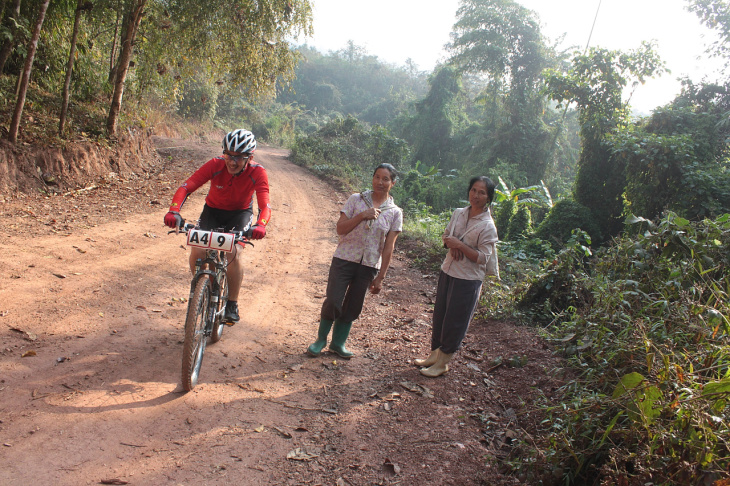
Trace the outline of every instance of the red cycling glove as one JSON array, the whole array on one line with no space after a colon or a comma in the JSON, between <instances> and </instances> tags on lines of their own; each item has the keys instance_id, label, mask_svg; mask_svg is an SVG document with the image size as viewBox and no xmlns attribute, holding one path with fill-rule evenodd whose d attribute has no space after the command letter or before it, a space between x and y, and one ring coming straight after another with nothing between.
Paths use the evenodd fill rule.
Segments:
<instances>
[{"instance_id":1,"label":"red cycling glove","mask_svg":"<svg viewBox=\"0 0 730 486\"><path fill-rule=\"evenodd\" d=\"M164 224L169 227L174 229L179 228L182 222L182 218L178 212L170 211L164 216Z\"/></svg>"},{"instance_id":2,"label":"red cycling glove","mask_svg":"<svg viewBox=\"0 0 730 486\"><path fill-rule=\"evenodd\" d=\"M264 238L266 234L266 230L265 226L261 225L255 225L252 229L252 239L256 239L256 240Z\"/></svg>"}]
</instances>

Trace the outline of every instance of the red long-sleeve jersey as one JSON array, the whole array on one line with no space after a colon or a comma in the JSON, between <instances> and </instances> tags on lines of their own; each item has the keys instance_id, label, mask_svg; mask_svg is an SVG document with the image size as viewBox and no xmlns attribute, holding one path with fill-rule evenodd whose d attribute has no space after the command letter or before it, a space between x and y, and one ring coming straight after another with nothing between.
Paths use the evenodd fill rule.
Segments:
<instances>
[{"instance_id":1,"label":"red long-sleeve jersey","mask_svg":"<svg viewBox=\"0 0 730 486\"><path fill-rule=\"evenodd\" d=\"M252 158L242 172L234 176L229 173L223 158L215 157L207 162L195 172L191 176L176 192L173 198L170 210L179 212L188 196L207 182L211 182L209 191L206 197L206 203L209 207L225 210L243 210L251 208L253 204L253 194L256 193L257 202L259 210L258 220L256 224L265 226L269 221L271 214L269 195L268 177L264 167L254 162Z\"/></svg>"}]
</instances>

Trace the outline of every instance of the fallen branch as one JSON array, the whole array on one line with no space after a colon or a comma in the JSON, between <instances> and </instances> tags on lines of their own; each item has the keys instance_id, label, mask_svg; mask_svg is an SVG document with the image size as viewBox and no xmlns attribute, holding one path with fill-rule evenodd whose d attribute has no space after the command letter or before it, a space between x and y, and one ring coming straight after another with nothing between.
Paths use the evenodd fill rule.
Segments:
<instances>
[{"instance_id":1,"label":"fallen branch","mask_svg":"<svg viewBox=\"0 0 730 486\"><path fill-rule=\"evenodd\" d=\"M128 443L120 442L121 445L138 448L142 448L146 446L133 444Z\"/></svg>"},{"instance_id":2,"label":"fallen branch","mask_svg":"<svg viewBox=\"0 0 730 486\"><path fill-rule=\"evenodd\" d=\"M501 366L502 366L503 362L501 362L491 367L485 371L485 373L489 373L498 368Z\"/></svg>"},{"instance_id":3,"label":"fallen branch","mask_svg":"<svg viewBox=\"0 0 730 486\"><path fill-rule=\"evenodd\" d=\"M95 189L98 187L95 183L91 185L84 188L75 190L69 191L62 195L67 196L73 194L78 194Z\"/></svg>"},{"instance_id":4,"label":"fallen branch","mask_svg":"<svg viewBox=\"0 0 730 486\"><path fill-rule=\"evenodd\" d=\"M274 403L279 404L285 407L307 411L313 411L331 414L336 414L337 412L333 410L329 409L315 408L304 407L296 405L291 405L284 402L266 398L261 399Z\"/></svg>"}]
</instances>

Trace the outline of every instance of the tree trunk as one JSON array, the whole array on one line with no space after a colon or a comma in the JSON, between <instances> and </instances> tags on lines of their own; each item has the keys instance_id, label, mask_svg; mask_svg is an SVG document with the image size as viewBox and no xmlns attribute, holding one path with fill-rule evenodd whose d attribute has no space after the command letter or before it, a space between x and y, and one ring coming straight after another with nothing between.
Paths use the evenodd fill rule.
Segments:
<instances>
[{"instance_id":1,"label":"tree trunk","mask_svg":"<svg viewBox=\"0 0 730 486\"><path fill-rule=\"evenodd\" d=\"M13 37L5 41L0 49L0 73L2 73L4 68L5 63L11 54L16 42L16 33L17 29L14 27L15 23L10 23L9 28ZM18 21L20 16L21 0L15 0L13 7L13 11L8 16Z\"/></svg>"},{"instance_id":2,"label":"tree trunk","mask_svg":"<svg viewBox=\"0 0 730 486\"><path fill-rule=\"evenodd\" d=\"M5 9L7 4L7 0L2 0L0 8L0 22L4 21L5 17Z\"/></svg>"},{"instance_id":3,"label":"tree trunk","mask_svg":"<svg viewBox=\"0 0 730 486\"><path fill-rule=\"evenodd\" d=\"M118 39L120 20L120 10L117 10L117 16L115 24L115 28L113 37L111 45L111 50L109 60L109 68L108 81L110 84L113 82L115 75L115 64L117 40Z\"/></svg>"},{"instance_id":4,"label":"tree trunk","mask_svg":"<svg viewBox=\"0 0 730 486\"><path fill-rule=\"evenodd\" d=\"M69 101L70 91L70 86L74 63L78 34L83 2L85 0L78 0L77 4L77 8L75 12L75 18L74 25L70 47L69 60L68 60L66 77L62 97L62 105L59 120L59 136L62 137L66 118Z\"/></svg>"},{"instance_id":5,"label":"tree trunk","mask_svg":"<svg viewBox=\"0 0 730 486\"><path fill-rule=\"evenodd\" d=\"M143 10L147 0L135 0L125 18L119 56L115 69L114 90L113 94L106 126L108 136L112 136L116 134L117 123L121 107L122 98L127 74L129 69L129 65L133 52L133 46L136 36L143 14Z\"/></svg>"},{"instance_id":6,"label":"tree trunk","mask_svg":"<svg viewBox=\"0 0 730 486\"><path fill-rule=\"evenodd\" d=\"M24 105L31 72L38 41L45 16L50 0L43 0L40 9L38 17L27 51L27 55L23 71L21 75L19 87L18 97L15 108L9 131L8 138L11 143L16 143L20 121Z\"/></svg>"}]
</instances>

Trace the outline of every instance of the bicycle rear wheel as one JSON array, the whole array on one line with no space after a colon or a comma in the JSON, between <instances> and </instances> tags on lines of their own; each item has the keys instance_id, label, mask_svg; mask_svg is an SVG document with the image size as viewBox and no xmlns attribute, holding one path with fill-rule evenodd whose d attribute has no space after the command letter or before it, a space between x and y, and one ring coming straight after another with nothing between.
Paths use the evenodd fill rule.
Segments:
<instances>
[{"instance_id":1,"label":"bicycle rear wheel","mask_svg":"<svg viewBox=\"0 0 730 486\"><path fill-rule=\"evenodd\" d=\"M193 296L189 302L186 320L182 362L182 386L187 391L192 390L197 383L207 341L205 330L209 318L211 287L211 283L209 275L203 275L196 284Z\"/></svg>"},{"instance_id":2,"label":"bicycle rear wheel","mask_svg":"<svg viewBox=\"0 0 730 486\"><path fill-rule=\"evenodd\" d=\"M219 285L219 297L217 309L217 315L220 316L217 322L214 322L212 332L210 338L210 343L216 343L221 339L223 331L225 327L225 322L221 313L225 308L228 298L228 286L226 272L221 273Z\"/></svg>"}]
</instances>

